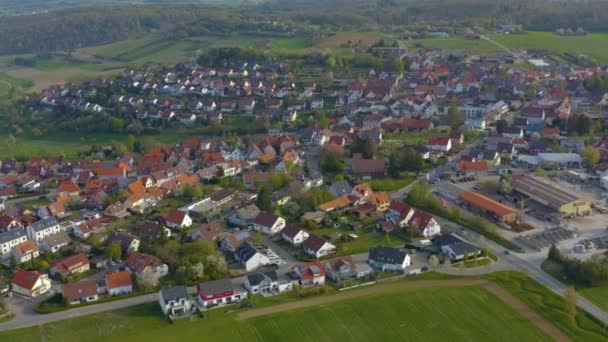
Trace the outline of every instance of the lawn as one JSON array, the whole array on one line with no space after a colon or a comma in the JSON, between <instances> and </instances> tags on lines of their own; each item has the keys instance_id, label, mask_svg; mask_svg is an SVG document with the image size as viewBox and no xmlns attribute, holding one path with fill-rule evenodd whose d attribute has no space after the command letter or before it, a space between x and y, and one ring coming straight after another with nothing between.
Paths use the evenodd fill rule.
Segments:
<instances>
[{"instance_id":1,"label":"lawn","mask_svg":"<svg viewBox=\"0 0 608 342\"><path fill-rule=\"evenodd\" d=\"M433 137L440 136L445 136L445 133L437 132L429 131L431 132L415 132L393 133L384 133L384 139L389 140L393 140L402 141L406 145L414 146L415 145L427 145L428 139Z\"/></svg>"},{"instance_id":2,"label":"lawn","mask_svg":"<svg viewBox=\"0 0 608 342\"><path fill-rule=\"evenodd\" d=\"M374 191L393 191L398 190L404 187L413 182L417 177L413 175L406 175L398 179L388 178L377 179L373 179L366 182L371 186Z\"/></svg>"},{"instance_id":3,"label":"lawn","mask_svg":"<svg viewBox=\"0 0 608 342\"><path fill-rule=\"evenodd\" d=\"M461 50L468 53L479 54L492 54L505 52L504 50L493 44L485 40L479 39L467 39L463 37L451 37L447 38L433 38L417 39L404 41L404 44L410 49L417 50L416 44L420 44L426 48L435 48L449 50Z\"/></svg>"},{"instance_id":4,"label":"lawn","mask_svg":"<svg viewBox=\"0 0 608 342\"><path fill-rule=\"evenodd\" d=\"M564 273L561 265L550 260L546 260L542 266L543 270L561 282L568 285L574 286L579 294L583 296L596 305L606 311L608 311L608 285L594 287L590 287L584 284L577 282Z\"/></svg>"},{"instance_id":5,"label":"lawn","mask_svg":"<svg viewBox=\"0 0 608 342\"><path fill-rule=\"evenodd\" d=\"M608 62L608 34L604 33L593 33L583 36L574 36L570 37L557 35L552 32L528 32L527 34L517 35L492 35L491 38L498 42L511 49L546 49L560 53L569 52L576 55L583 54L600 62L604 63Z\"/></svg>"},{"instance_id":6,"label":"lawn","mask_svg":"<svg viewBox=\"0 0 608 342\"><path fill-rule=\"evenodd\" d=\"M45 336L48 341L104 341L109 339L121 341L193 340L202 338L212 341L282 341L286 340L303 341L317 340L334 341L370 341L439 340L464 341L479 340L510 341L514 340L539 341L548 340L546 335L488 291L479 287L452 287L439 290L432 288L405 289L349 299L329 305L322 305L239 321L224 308L208 312L205 319L185 319L169 325L162 316L156 304L143 305L123 310L76 318L44 325ZM13 341L12 336L22 336L24 341L40 341L35 328L27 331L27 335L0 333L0 339Z\"/></svg>"}]
</instances>

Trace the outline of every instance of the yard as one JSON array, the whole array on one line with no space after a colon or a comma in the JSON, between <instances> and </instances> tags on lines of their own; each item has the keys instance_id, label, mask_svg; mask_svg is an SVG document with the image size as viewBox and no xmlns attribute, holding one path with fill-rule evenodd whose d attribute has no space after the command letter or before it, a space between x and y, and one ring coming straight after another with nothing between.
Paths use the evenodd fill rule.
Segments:
<instances>
[{"instance_id":1,"label":"yard","mask_svg":"<svg viewBox=\"0 0 608 342\"><path fill-rule=\"evenodd\" d=\"M240 341L251 340L268 341L291 340L375 340L392 341L415 340L443 340L464 341L489 339L496 340L548 340L546 335L486 289L479 287L450 287L439 290L431 288L408 288L347 299L328 305L322 305L243 320L235 320L235 315L221 309L208 312L205 319L183 319L171 325L161 316L156 303L143 305L123 310L76 318L44 325L44 339L50 341L102 341L112 337L112 341L194 340L204 336L209 340ZM39 341L42 335L38 327L14 332L0 333L0 339L14 341Z\"/></svg>"},{"instance_id":2,"label":"yard","mask_svg":"<svg viewBox=\"0 0 608 342\"><path fill-rule=\"evenodd\" d=\"M398 190L406 186L415 181L417 177L414 175L407 175L397 179L387 177L380 179L373 179L366 182L371 186L374 191L393 191Z\"/></svg>"},{"instance_id":3,"label":"yard","mask_svg":"<svg viewBox=\"0 0 608 342\"><path fill-rule=\"evenodd\" d=\"M375 223L364 228L357 230L353 230L350 228L327 228L310 231L311 233L328 238L330 242L337 246L337 252L336 256L351 255L369 252L369 248L381 245L394 247L399 246L403 246L409 241L405 235L401 233L384 233L375 229ZM348 235L353 234L357 236L355 239ZM337 238L338 234L342 237Z\"/></svg>"}]
</instances>

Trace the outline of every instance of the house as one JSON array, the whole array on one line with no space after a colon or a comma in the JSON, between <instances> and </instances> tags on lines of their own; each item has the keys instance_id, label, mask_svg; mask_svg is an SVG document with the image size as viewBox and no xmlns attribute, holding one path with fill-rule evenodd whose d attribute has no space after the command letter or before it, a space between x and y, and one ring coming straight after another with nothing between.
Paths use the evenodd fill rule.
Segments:
<instances>
[{"instance_id":1,"label":"house","mask_svg":"<svg viewBox=\"0 0 608 342\"><path fill-rule=\"evenodd\" d=\"M339 181L332 183L328 190L335 198L345 195L349 195L353 190L352 186L347 182L349 181L342 180L344 181Z\"/></svg>"},{"instance_id":2,"label":"house","mask_svg":"<svg viewBox=\"0 0 608 342\"><path fill-rule=\"evenodd\" d=\"M11 282L13 293L24 296L34 298L46 293L51 289L52 285L48 275L35 271L30 271L19 269L14 274Z\"/></svg>"},{"instance_id":3,"label":"house","mask_svg":"<svg viewBox=\"0 0 608 342\"><path fill-rule=\"evenodd\" d=\"M330 243L324 239L316 235L312 234L303 242L303 249L305 253L311 256L316 258L320 258L328 255L336 253L336 246Z\"/></svg>"},{"instance_id":4,"label":"house","mask_svg":"<svg viewBox=\"0 0 608 342\"><path fill-rule=\"evenodd\" d=\"M481 251L480 249L473 245L467 242L463 241L458 241L452 243L441 245L441 252L453 261L462 260L465 255L475 258Z\"/></svg>"},{"instance_id":5,"label":"house","mask_svg":"<svg viewBox=\"0 0 608 342\"><path fill-rule=\"evenodd\" d=\"M140 225L136 228L138 236L142 238L158 238L162 234L168 237L172 234L169 229L163 227L159 224L155 222L146 221Z\"/></svg>"},{"instance_id":6,"label":"house","mask_svg":"<svg viewBox=\"0 0 608 342\"><path fill-rule=\"evenodd\" d=\"M205 309L207 309L223 305L227 305L240 302L242 300L247 298L247 292L239 287L235 286L230 278L225 278L223 279L209 281L201 283L197 286L197 292L200 305Z\"/></svg>"},{"instance_id":7,"label":"house","mask_svg":"<svg viewBox=\"0 0 608 342\"><path fill-rule=\"evenodd\" d=\"M285 226L285 220L282 218L273 214L266 212L260 212L252 222L254 230L263 232L263 233L271 235L280 232Z\"/></svg>"},{"instance_id":8,"label":"house","mask_svg":"<svg viewBox=\"0 0 608 342\"><path fill-rule=\"evenodd\" d=\"M355 279L365 277L371 274L372 270L370 266L364 263L355 263L350 255L329 260L324 262L324 266L326 273L326 277L333 281L338 282L350 279Z\"/></svg>"},{"instance_id":9,"label":"house","mask_svg":"<svg viewBox=\"0 0 608 342\"><path fill-rule=\"evenodd\" d=\"M411 265L411 259L409 254L399 249L400 248L379 246L370 248L368 256L368 263L372 268L380 270L384 272L391 271L403 272L408 267Z\"/></svg>"},{"instance_id":10,"label":"house","mask_svg":"<svg viewBox=\"0 0 608 342\"><path fill-rule=\"evenodd\" d=\"M74 283L70 283L62 285L62 292L63 296L67 302L71 305L75 305L97 301L99 297L98 294L98 287L96 279L89 279Z\"/></svg>"},{"instance_id":11,"label":"house","mask_svg":"<svg viewBox=\"0 0 608 342\"><path fill-rule=\"evenodd\" d=\"M416 210L401 202L397 200L392 200L388 209L385 213L385 220L393 224L398 227L405 228Z\"/></svg>"},{"instance_id":12,"label":"house","mask_svg":"<svg viewBox=\"0 0 608 342\"><path fill-rule=\"evenodd\" d=\"M459 171L465 173L470 174L479 173L483 173L488 171L488 162L484 161L485 160L479 161L471 161L461 160L458 165L459 169Z\"/></svg>"},{"instance_id":13,"label":"house","mask_svg":"<svg viewBox=\"0 0 608 342\"><path fill-rule=\"evenodd\" d=\"M189 215L185 212L176 210L171 210L166 214L161 217L161 221L165 224L170 228L183 229L191 226L193 222Z\"/></svg>"},{"instance_id":14,"label":"house","mask_svg":"<svg viewBox=\"0 0 608 342\"><path fill-rule=\"evenodd\" d=\"M446 153L450 151L452 147L452 143L450 138L448 137L433 137L428 140L426 147L430 150L433 151Z\"/></svg>"},{"instance_id":15,"label":"house","mask_svg":"<svg viewBox=\"0 0 608 342\"><path fill-rule=\"evenodd\" d=\"M20 264L31 260L39 256L39 250L38 246L35 242L31 240L27 240L14 246L12 250L12 256L14 256L17 263Z\"/></svg>"},{"instance_id":16,"label":"house","mask_svg":"<svg viewBox=\"0 0 608 342\"><path fill-rule=\"evenodd\" d=\"M104 227L102 224L100 219L94 219L81 223L78 227L74 228L74 234L78 237L84 239L88 239L94 234L99 234L104 231Z\"/></svg>"},{"instance_id":17,"label":"house","mask_svg":"<svg viewBox=\"0 0 608 342\"><path fill-rule=\"evenodd\" d=\"M86 272L90 270L90 262L88 258L83 254L77 254L55 261L49 271L52 276L69 277L74 275L80 273Z\"/></svg>"},{"instance_id":18,"label":"house","mask_svg":"<svg viewBox=\"0 0 608 342\"><path fill-rule=\"evenodd\" d=\"M27 235L25 229L14 229L1 233L0 234L0 256L4 258L9 255L14 247L21 243L27 241Z\"/></svg>"},{"instance_id":19,"label":"house","mask_svg":"<svg viewBox=\"0 0 608 342\"><path fill-rule=\"evenodd\" d=\"M137 279L140 284L145 284L149 286L157 286L159 279L165 276L169 273L168 265L163 263L159 258L146 254L135 251L129 254L125 261L124 265L132 272L136 275Z\"/></svg>"},{"instance_id":20,"label":"house","mask_svg":"<svg viewBox=\"0 0 608 342\"><path fill-rule=\"evenodd\" d=\"M133 252L138 251L140 243L140 240L136 238L128 233L120 232L113 232L108 235L105 242L106 246L109 246L114 243L118 243L121 248L122 254L127 254Z\"/></svg>"},{"instance_id":21,"label":"house","mask_svg":"<svg viewBox=\"0 0 608 342\"><path fill-rule=\"evenodd\" d=\"M45 237L40 244L41 250L44 252L54 253L65 247L69 245L71 241L70 237L64 232L60 232L60 233L53 235Z\"/></svg>"},{"instance_id":22,"label":"house","mask_svg":"<svg viewBox=\"0 0 608 342\"><path fill-rule=\"evenodd\" d=\"M317 262L309 262L297 265L292 268L290 272L287 273L287 277L296 285L305 286L317 286L325 284L325 271L323 266L321 262L315 261Z\"/></svg>"},{"instance_id":23,"label":"house","mask_svg":"<svg viewBox=\"0 0 608 342\"><path fill-rule=\"evenodd\" d=\"M259 208L254 204L250 204L237 210L228 216L228 221L233 224L240 227L247 227L260 213Z\"/></svg>"},{"instance_id":24,"label":"house","mask_svg":"<svg viewBox=\"0 0 608 342\"><path fill-rule=\"evenodd\" d=\"M427 238L440 234L441 230L439 223L434 219L432 215L423 211L419 210L415 210L415 211L408 223L408 231L410 234Z\"/></svg>"},{"instance_id":25,"label":"house","mask_svg":"<svg viewBox=\"0 0 608 342\"><path fill-rule=\"evenodd\" d=\"M59 222L55 217L49 217L33 223L26 228L28 239L33 240L37 242L41 242L45 237L60 233L61 231L60 227Z\"/></svg>"},{"instance_id":26,"label":"house","mask_svg":"<svg viewBox=\"0 0 608 342\"><path fill-rule=\"evenodd\" d=\"M364 159L361 154L354 154L351 163L351 172L353 176L362 178L364 179L368 179L384 177L385 173L386 163L384 159Z\"/></svg>"},{"instance_id":27,"label":"house","mask_svg":"<svg viewBox=\"0 0 608 342\"><path fill-rule=\"evenodd\" d=\"M241 231L237 231L232 233L226 234L220 239L220 250L228 252L233 252L243 244L248 241L252 241L253 235L250 231L243 230Z\"/></svg>"},{"instance_id":28,"label":"house","mask_svg":"<svg viewBox=\"0 0 608 342\"><path fill-rule=\"evenodd\" d=\"M133 287L131 275L128 271L120 271L111 273L105 275L105 281L107 294L111 296L128 294L133 292Z\"/></svg>"},{"instance_id":29,"label":"house","mask_svg":"<svg viewBox=\"0 0 608 342\"><path fill-rule=\"evenodd\" d=\"M80 189L79 188L77 184L70 180L66 180L68 181L63 181L59 186L57 190L58 197L70 197L70 198L79 196Z\"/></svg>"},{"instance_id":30,"label":"house","mask_svg":"<svg viewBox=\"0 0 608 342\"><path fill-rule=\"evenodd\" d=\"M195 306L185 286L174 286L172 287L165 287L160 290L159 295L159 304L164 314L170 316L182 316L191 313Z\"/></svg>"},{"instance_id":31,"label":"house","mask_svg":"<svg viewBox=\"0 0 608 342\"><path fill-rule=\"evenodd\" d=\"M249 274L245 278L244 287L252 294L273 295L293 290L293 283L288 279L284 278L280 278L275 270L267 271Z\"/></svg>"},{"instance_id":32,"label":"house","mask_svg":"<svg viewBox=\"0 0 608 342\"><path fill-rule=\"evenodd\" d=\"M0 233L8 231L12 229L18 228L22 228L23 224L18 220L14 217L9 215L3 215L1 216L0 217ZM1 210L4 211L4 209Z\"/></svg>"},{"instance_id":33,"label":"house","mask_svg":"<svg viewBox=\"0 0 608 342\"><path fill-rule=\"evenodd\" d=\"M236 260L239 261L244 268L248 272L267 265L271 264L271 262L267 255L262 250L261 246L256 245L248 241L237 248L234 255Z\"/></svg>"},{"instance_id":34,"label":"house","mask_svg":"<svg viewBox=\"0 0 608 342\"><path fill-rule=\"evenodd\" d=\"M301 229L296 225L292 224L287 224L283 230L281 231L281 235L283 239L292 245L296 246L301 244L308 238L310 234L305 231Z\"/></svg>"},{"instance_id":35,"label":"house","mask_svg":"<svg viewBox=\"0 0 608 342\"><path fill-rule=\"evenodd\" d=\"M221 235L225 233L225 226L223 221L214 221L207 224L203 224L198 228L190 232L190 236L192 240L213 241L217 241Z\"/></svg>"}]
</instances>

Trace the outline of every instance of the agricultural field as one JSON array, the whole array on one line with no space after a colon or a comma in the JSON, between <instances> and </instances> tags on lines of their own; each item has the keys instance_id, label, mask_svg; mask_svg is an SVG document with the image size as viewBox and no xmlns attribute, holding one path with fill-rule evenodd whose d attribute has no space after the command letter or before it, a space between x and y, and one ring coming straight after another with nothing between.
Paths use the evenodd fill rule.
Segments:
<instances>
[{"instance_id":1,"label":"agricultural field","mask_svg":"<svg viewBox=\"0 0 608 342\"><path fill-rule=\"evenodd\" d=\"M527 34L519 35L492 35L491 38L503 45L511 49L545 49L560 53L569 52L576 55L583 54L602 63L608 63L608 34L604 33L593 33L583 36L560 36L550 32L528 32Z\"/></svg>"},{"instance_id":2,"label":"agricultural field","mask_svg":"<svg viewBox=\"0 0 608 342\"><path fill-rule=\"evenodd\" d=\"M504 50L493 44L485 40L477 39L467 39L463 37L451 37L447 38L434 38L416 39L404 41L404 44L410 49L416 50L421 47L428 48L433 48L449 50L458 50L473 54L477 54L481 55L486 54L495 54L504 52Z\"/></svg>"},{"instance_id":3,"label":"agricultural field","mask_svg":"<svg viewBox=\"0 0 608 342\"><path fill-rule=\"evenodd\" d=\"M244 341L315 340L339 340L360 341L371 340L398 341L423 339L465 341L486 339L540 341L547 340L548 336L483 287L450 287L441 289L425 287L421 288L409 288L373 294L366 292L366 296L351 298L325 305L319 305L241 320L234 314L225 309L211 310L204 319L184 319L168 325L155 303L112 312L76 318L45 325L43 331L45 341L102 341L112 337L112 341L144 341L168 339L188 340L203 337L210 340ZM40 340L42 332L35 329L24 330L24 341ZM0 332L0 340L8 336Z\"/></svg>"}]
</instances>

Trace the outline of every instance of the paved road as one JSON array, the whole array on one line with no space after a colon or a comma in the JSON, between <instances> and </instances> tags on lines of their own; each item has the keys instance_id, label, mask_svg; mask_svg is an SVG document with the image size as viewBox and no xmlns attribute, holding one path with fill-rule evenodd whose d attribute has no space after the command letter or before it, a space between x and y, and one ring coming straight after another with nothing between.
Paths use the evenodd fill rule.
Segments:
<instances>
[{"instance_id":1,"label":"paved road","mask_svg":"<svg viewBox=\"0 0 608 342\"><path fill-rule=\"evenodd\" d=\"M93 305L61 312L43 315L37 314L33 312L23 312L19 314L13 319L7 322L0 323L0 331L21 328L31 326L41 325L52 322L82 316L119 309L146 303L158 301L158 294L156 293L151 294L129 298L112 302Z\"/></svg>"},{"instance_id":2,"label":"paved road","mask_svg":"<svg viewBox=\"0 0 608 342\"><path fill-rule=\"evenodd\" d=\"M505 254L505 248L475 232L469 230L459 225L436 216L437 221L444 227L451 226L457 229L457 234L461 235L481 247L489 250L500 258L501 262L509 264L514 270L526 270L531 277L538 282L544 285L552 291L560 296L564 296L567 287L563 284L543 271L538 263L531 262L525 259L525 254L521 255L514 253ZM600 308L582 296L578 295L578 300L577 305L582 309L586 311L601 321L604 325L608 326L608 314Z\"/></svg>"}]
</instances>

